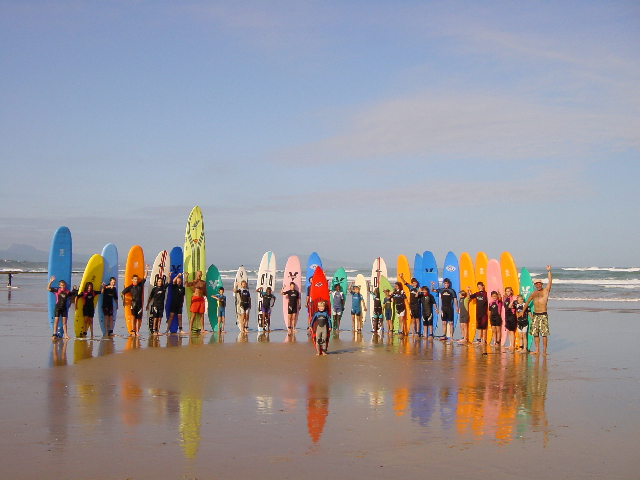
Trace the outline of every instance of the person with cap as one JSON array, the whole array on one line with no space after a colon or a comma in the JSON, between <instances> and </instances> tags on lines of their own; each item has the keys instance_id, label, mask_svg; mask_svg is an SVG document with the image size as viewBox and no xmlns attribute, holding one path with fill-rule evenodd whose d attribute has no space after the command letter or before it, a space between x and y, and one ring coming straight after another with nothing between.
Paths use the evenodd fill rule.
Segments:
<instances>
[{"instance_id":1,"label":"person with cap","mask_svg":"<svg viewBox=\"0 0 640 480\"><path fill-rule=\"evenodd\" d=\"M440 312L443 323L443 340L453 340L454 305L455 303L455 311L459 314L459 309L457 297L457 292L451 288L451 282L449 278L443 278L443 288L435 288L435 283L431 282L432 285L431 292L440 296Z\"/></svg>"},{"instance_id":2,"label":"person with cap","mask_svg":"<svg viewBox=\"0 0 640 480\"><path fill-rule=\"evenodd\" d=\"M548 284L544 287L541 279L535 279L534 282L535 291L531 293L525 301L527 307L533 301L534 312L532 316L530 328L532 337L534 337L535 349L531 354L536 354L540 353L540 336L543 336L543 347L542 354L546 356L548 340L547 338L550 334L547 310L547 305L552 283L551 264L546 267L548 274Z\"/></svg>"}]
</instances>

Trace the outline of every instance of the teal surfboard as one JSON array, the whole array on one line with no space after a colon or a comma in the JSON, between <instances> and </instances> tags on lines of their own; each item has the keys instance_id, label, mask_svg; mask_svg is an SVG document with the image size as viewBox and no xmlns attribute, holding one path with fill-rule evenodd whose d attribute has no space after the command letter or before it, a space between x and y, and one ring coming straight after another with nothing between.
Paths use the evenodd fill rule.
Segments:
<instances>
[{"instance_id":1,"label":"teal surfboard","mask_svg":"<svg viewBox=\"0 0 640 480\"><path fill-rule=\"evenodd\" d=\"M215 265L211 265L207 270L206 281L206 291L208 306L208 316L210 323L213 332L217 331L218 323L218 300L212 297L212 295L218 295L218 289L223 286L221 276L218 269Z\"/></svg>"},{"instance_id":2,"label":"teal surfboard","mask_svg":"<svg viewBox=\"0 0 640 480\"><path fill-rule=\"evenodd\" d=\"M526 303L528 298L534 289L532 280L531 276L529 272L526 268L522 268L520 278L520 295L522 295ZM533 313L533 305L530 306L529 321L529 325L527 337L527 350L531 351L531 347L533 343L533 337L531 334L531 313Z\"/></svg>"}]
</instances>

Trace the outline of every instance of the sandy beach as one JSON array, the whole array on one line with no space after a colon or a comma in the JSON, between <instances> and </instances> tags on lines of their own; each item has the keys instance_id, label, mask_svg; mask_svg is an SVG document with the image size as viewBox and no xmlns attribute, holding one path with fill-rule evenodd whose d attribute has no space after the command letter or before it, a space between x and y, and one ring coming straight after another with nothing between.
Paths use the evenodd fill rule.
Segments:
<instances>
[{"instance_id":1,"label":"sandy beach","mask_svg":"<svg viewBox=\"0 0 640 480\"><path fill-rule=\"evenodd\" d=\"M0 393L4 420L0 426L2 478L58 477L63 478L325 478L330 475L345 478L423 478L434 475L457 479L480 475L490 478L636 478L639 465L636 442L640 419L638 354L632 343L640 310L630 302L550 302L550 355L541 357L419 339L378 338L369 333L356 337L345 331L331 341L328 357L316 357L304 331L291 338L281 329L268 335L239 335L232 324L223 339L213 333L202 338L174 337L130 339L50 341L43 294L34 285L0 293Z\"/></svg>"}]
</instances>

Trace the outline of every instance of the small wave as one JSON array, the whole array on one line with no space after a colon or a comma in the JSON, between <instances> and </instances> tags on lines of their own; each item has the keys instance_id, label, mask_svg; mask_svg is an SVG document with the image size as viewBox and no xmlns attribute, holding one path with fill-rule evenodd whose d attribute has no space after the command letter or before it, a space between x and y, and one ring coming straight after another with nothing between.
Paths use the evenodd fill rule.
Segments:
<instances>
[{"instance_id":1,"label":"small wave","mask_svg":"<svg viewBox=\"0 0 640 480\"><path fill-rule=\"evenodd\" d=\"M631 279L625 280L607 279L553 279L553 285L568 284L593 285L606 286L618 286L622 288L629 286L640 287L640 279Z\"/></svg>"},{"instance_id":2,"label":"small wave","mask_svg":"<svg viewBox=\"0 0 640 480\"><path fill-rule=\"evenodd\" d=\"M640 268L636 267L625 268L609 267L566 267L561 270L568 271L599 271L620 272L640 272Z\"/></svg>"},{"instance_id":3,"label":"small wave","mask_svg":"<svg viewBox=\"0 0 640 480\"><path fill-rule=\"evenodd\" d=\"M589 301L610 302L640 302L640 298L599 298L577 297L550 297L551 300L570 301Z\"/></svg>"}]
</instances>

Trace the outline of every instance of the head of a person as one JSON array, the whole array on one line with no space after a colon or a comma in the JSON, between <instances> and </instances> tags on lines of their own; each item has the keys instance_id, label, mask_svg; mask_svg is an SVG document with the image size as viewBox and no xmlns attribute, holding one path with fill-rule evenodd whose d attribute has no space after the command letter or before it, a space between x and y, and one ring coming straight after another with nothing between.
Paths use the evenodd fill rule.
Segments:
<instances>
[{"instance_id":1,"label":"head of a person","mask_svg":"<svg viewBox=\"0 0 640 480\"><path fill-rule=\"evenodd\" d=\"M340 284L335 284L334 289L334 291L339 291L337 292L341 291L341 287Z\"/></svg>"},{"instance_id":2,"label":"head of a person","mask_svg":"<svg viewBox=\"0 0 640 480\"><path fill-rule=\"evenodd\" d=\"M518 295L517 297L517 301L520 303L523 303L524 301L524 299L522 295Z\"/></svg>"},{"instance_id":3,"label":"head of a person","mask_svg":"<svg viewBox=\"0 0 640 480\"><path fill-rule=\"evenodd\" d=\"M511 287L506 287L505 289L505 293L507 296L511 296L513 295L513 291Z\"/></svg>"},{"instance_id":4,"label":"head of a person","mask_svg":"<svg viewBox=\"0 0 640 480\"><path fill-rule=\"evenodd\" d=\"M535 281L534 279L534 287L538 290L542 290L543 288L543 284L541 280L540 279L536 279Z\"/></svg>"},{"instance_id":5,"label":"head of a person","mask_svg":"<svg viewBox=\"0 0 640 480\"><path fill-rule=\"evenodd\" d=\"M64 280L60 280L59 283L59 288L63 288L62 289L66 288L66 282Z\"/></svg>"},{"instance_id":6,"label":"head of a person","mask_svg":"<svg viewBox=\"0 0 640 480\"><path fill-rule=\"evenodd\" d=\"M109 283L111 286L115 286L116 285L116 281L117 281L115 277L110 277Z\"/></svg>"},{"instance_id":7,"label":"head of a person","mask_svg":"<svg viewBox=\"0 0 640 480\"><path fill-rule=\"evenodd\" d=\"M296 284L293 282L291 282L290 285L290 290L296 290Z\"/></svg>"},{"instance_id":8,"label":"head of a person","mask_svg":"<svg viewBox=\"0 0 640 480\"><path fill-rule=\"evenodd\" d=\"M246 289L247 287L247 282L244 280L240 282L242 283L240 284L241 288Z\"/></svg>"},{"instance_id":9,"label":"head of a person","mask_svg":"<svg viewBox=\"0 0 640 480\"><path fill-rule=\"evenodd\" d=\"M269 294L271 294L272 290L271 291L271 287L267 287L266 289L266 293Z\"/></svg>"},{"instance_id":10,"label":"head of a person","mask_svg":"<svg viewBox=\"0 0 640 480\"><path fill-rule=\"evenodd\" d=\"M414 288L418 286L418 282L416 278L412 278L411 281L411 283Z\"/></svg>"},{"instance_id":11,"label":"head of a person","mask_svg":"<svg viewBox=\"0 0 640 480\"><path fill-rule=\"evenodd\" d=\"M162 286L163 282L163 278L162 277L158 277L155 282L156 286Z\"/></svg>"},{"instance_id":12,"label":"head of a person","mask_svg":"<svg viewBox=\"0 0 640 480\"><path fill-rule=\"evenodd\" d=\"M462 289L459 293L459 294L462 299L466 298L467 294L467 292L463 290Z\"/></svg>"},{"instance_id":13,"label":"head of a person","mask_svg":"<svg viewBox=\"0 0 640 480\"><path fill-rule=\"evenodd\" d=\"M177 278L176 276L176 283L177 285L181 285L182 281L182 276L178 276Z\"/></svg>"},{"instance_id":14,"label":"head of a person","mask_svg":"<svg viewBox=\"0 0 640 480\"><path fill-rule=\"evenodd\" d=\"M491 293L491 297L493 300L497 300L498 299L498 295L497 291L492 291Z\"/></svg>"},{"instance_id":15,"label":"head of a person","mask_svg":"<svg viewBox=\"0 0 640 480\"><path fill-rule=\"evenodd\" d=\"M402 283L400 282L396 282L395 285L395 290L398 291L402 290Z\"/></svg>"},{"instance_id":16,"label":"head of a person","mask_svg":"<svg viewBox=\"0 0 640 480\"><path fill-rule=\"evenodd\" d=\"M318 304L318 310L320 311L324 311L326 307L326 302L322 301L319 301Z\"/></svg>"},{"instance_id":17,"label":"head of a person","mask_svg":"<svg viewBox=\"0 0 640 480\"><path fill-rule=\"evenodd\" d=\"M218 288L218 290L219 294L223 294L224 293L224 289L222 286Z\"/></svg>"},{"instance_id":18,"label":"head of a person","mask_svg":"<svg viewBox=\"0 0 640 480\"><path fill-rule=\"evenodd\" d=\"M203 272L201 271L197 271L196 274L196 279L200 280L202 278Z\"/></svg>"},{"instance_id":19,"label":"head of a person","mask_svg":"<svg viewBox=\"0 0 640 480\"><path fill-rule=\"evenodd\" d=\"M358 285L354 285L353 289L355 293L359 293L360 291L360 287Z\"/></svg>"},{"instance_id":20,"label":"head of a person","mask_svg":"<svg viewBox=\"0 0 640 480\"><path fill-rule=\"evenodd\" d=\"M93 291L93 283L91 282L87 282L85 285L85 292L89 292Z\"/></svg>"},{"instance_id":21,"label":"head of a person","mask_svg":"<svg viewBox=\"0 0 640 480\"><path fill-rule=\"evenodd\" d=\"M392 292L388 289L385 289L384 292L386 297L390 297L391 293Z\"/></svg>"},{"instance_id":22,"label":"head of a person","mask_svg":"<svg viewBox=\"0 0 640 480\"><path fill-rule=\"evenodd\" d=\"M448 277L443 280L443 284L444 288L449 288L451 287L451 283Z\"/></svg>"},{"instance_id":23,"label":"head of a person","mask_svg":"<svg viewBox=\"0 0 640 480\"><path fill-rule=\"evenodd\" d=\"M482 282L478 282L477 285L479 291L484 291L485 289L484 283Z\"/></svg>"},{"instance_id":24,"label":"head of a person","mask_svg":"<svg viewBox=\"0 0 640 480\"><path fill-rule=\"evenodd\" d=\"M429 291L428 287L424 286L423 285L420 289L421 292L428 295Z\"/></svg>"},{"instance_id":25,"label":"head of a person","mask_svg":"<svg viewBox=\"0 0 640 480\"><path fill-rule=\"evenodd\" d=\"M139 278L137 274L134 274L132 277L132 283L133 285L137 285L139 281Z\"/></svg>"}]
</instances>

